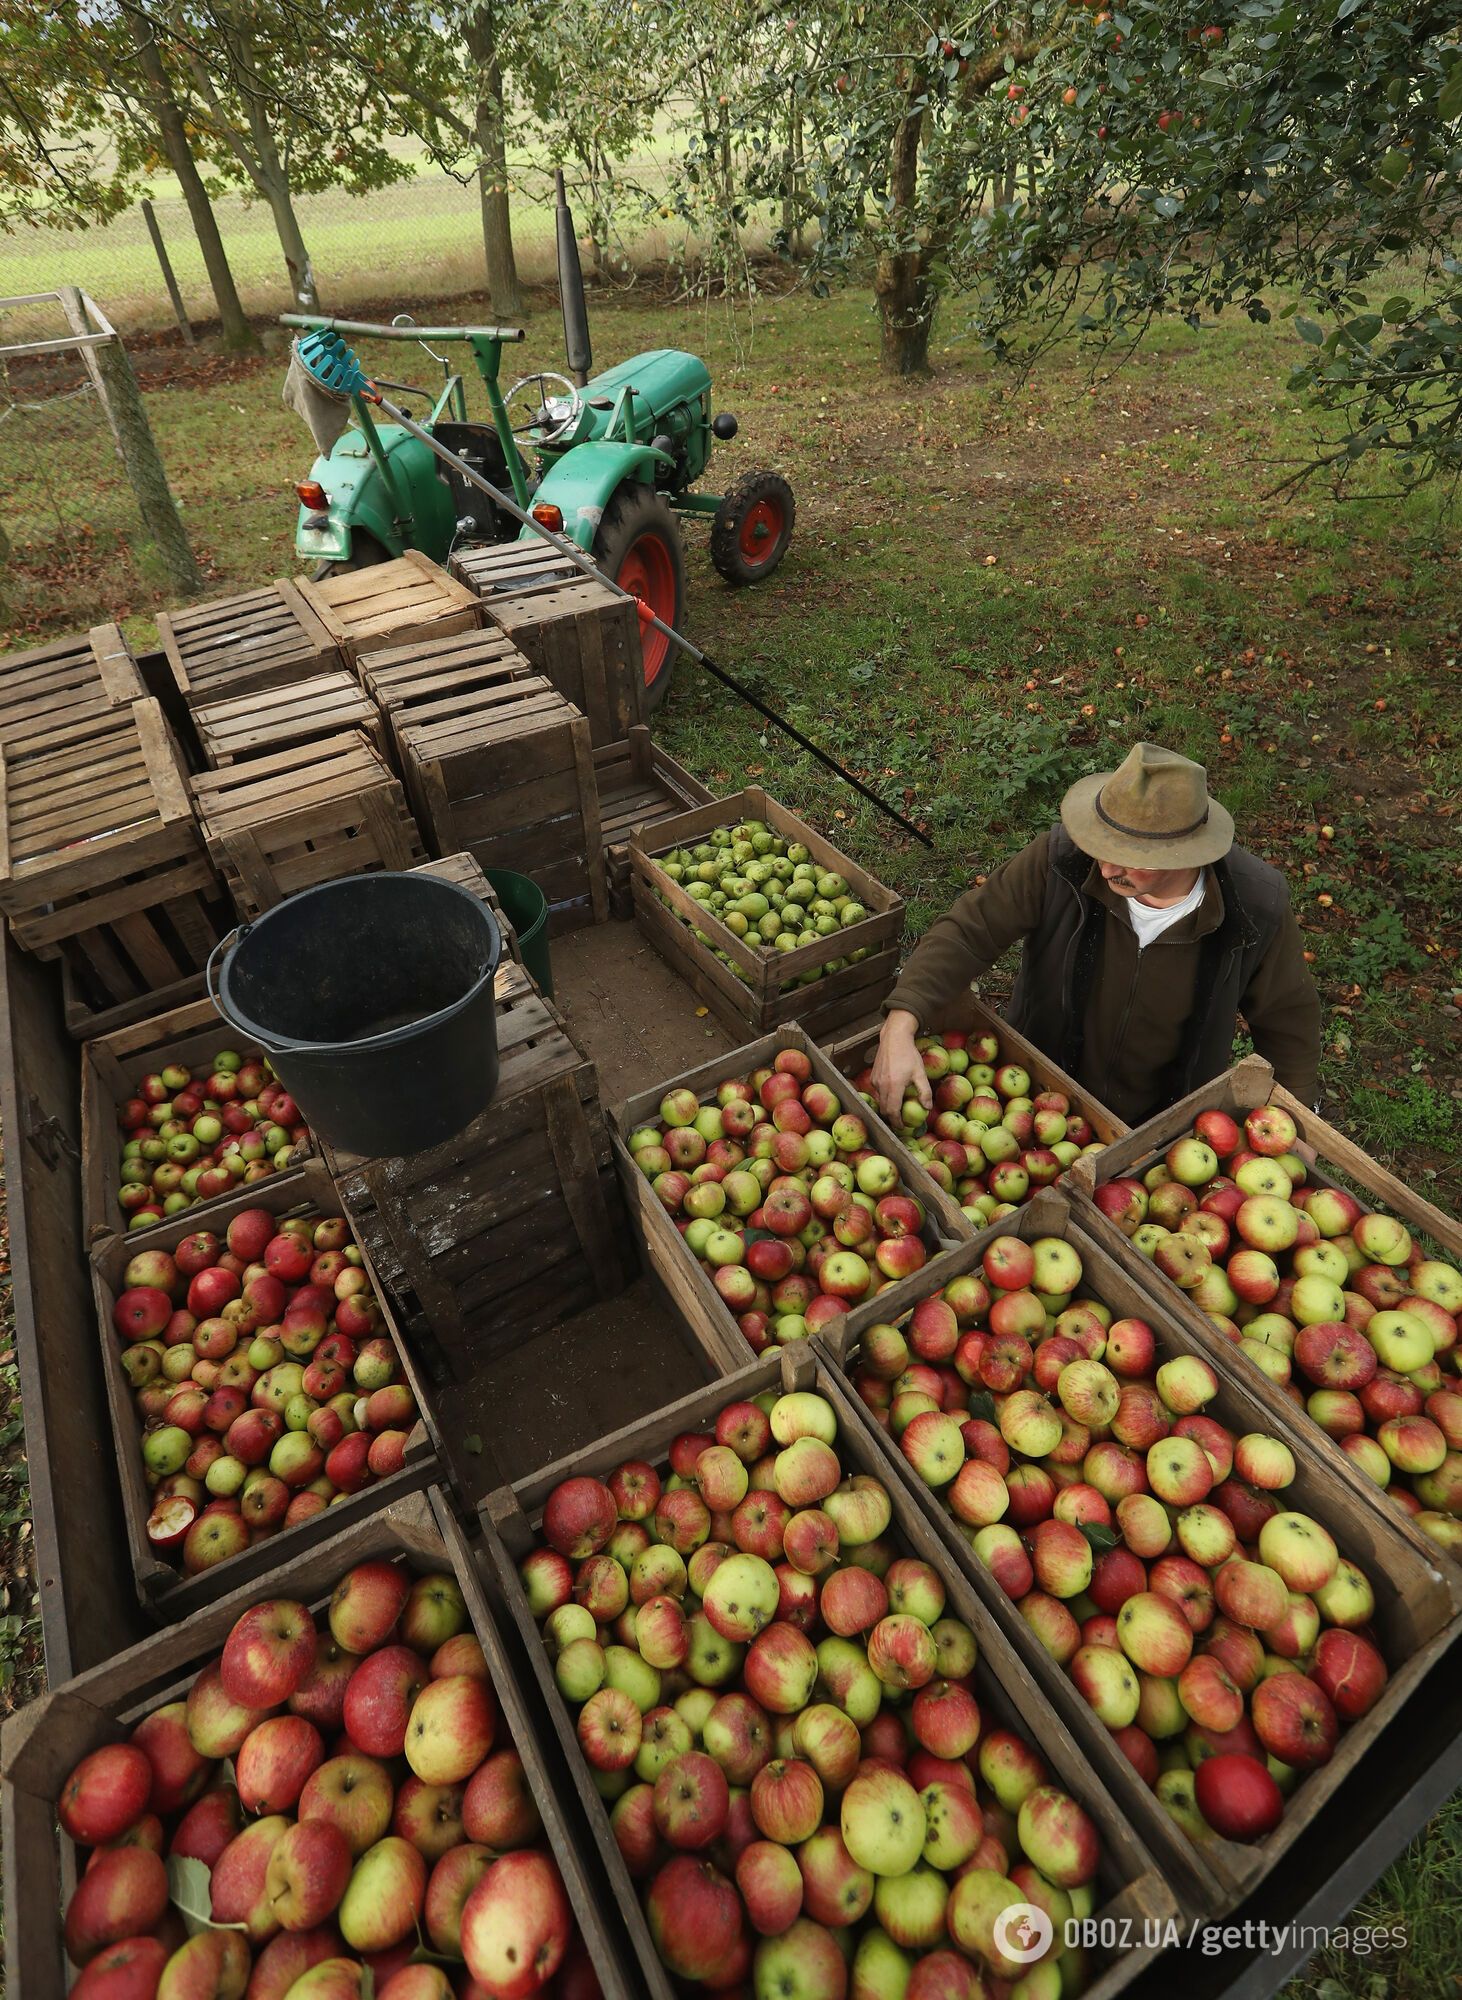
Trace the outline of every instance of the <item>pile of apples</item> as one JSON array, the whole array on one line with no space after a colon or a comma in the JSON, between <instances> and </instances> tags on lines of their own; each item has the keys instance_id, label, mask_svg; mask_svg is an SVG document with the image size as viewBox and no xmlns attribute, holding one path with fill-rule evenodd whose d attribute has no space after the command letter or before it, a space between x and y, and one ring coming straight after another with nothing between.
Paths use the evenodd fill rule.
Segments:
<instances>
[{"instance_id":1,"label":"pile of apples","mask_svg":"<svg viewBox=\"0 0 1462 2000\"><path fill-rule=\"evenodd\" d=\"M64 1915L65 1950L78 1972L75 2000L314 2000L595 2000L602 1990L580 1938L517 1751L506 1737L486 1663L455 1578L371 1560L352 1569L336 1587L320 1629L306 1604L272 1598L247 1609L185 1695L144 1716L127 1738L90 1752L67 1777L57 1809L63 1831L89 1854Z\"/></svg>"},{"instance_id":2,"label":"pile of apples","mask_svg":"<svg viewBox=\"0 0 1462 2000\"><path fill-rule=\"evenodd\" d=\"M660 1102L660 1121L639 1127L629 1135L630 1152L756 1353L807 1335L926 1263L925 1208L902 1186L897 1165L870 1143L868 1124L814 1076L810 1057L799 1049L780 1050L771 1066L721 1083L707 1105L689 1088L672 1089Z\"/></svg>"},{"instance_id":3,"label":"pile of apples","mask_svg":"<svg viewBox=\"0 0 1462 2000\"><path fill-rule=\"evenodd\" d=\"M796 1390L727 1404L711 1432L676 1437L665 1477L645 1460L622 1463L607 1479L573 1476L551 1491L542 1514L542 1542L520 1564L521 1581L630 1876L640 1887L651 1937L668 1971L697 1990L829 2000L855 1993L972 2000L1010 1979L1029 2000L1081 1991L1084 1966L1063 1938L1066 1922L1092 1913L1101 1850L1095 1825L1025 1737L982 1716L975 1636L946 1610L946 1587L933 1566L907 1556L890 1535L890 1493L877 1477L842 1471L835 1409L822 1395ZM1035 1903L1053 1919L1048 1963L1013 1963L1000 1946L1002 1913L1017 1903Z\"/></svg>"},{"instance_id":4,"label":"pile of apples","mask_svg":"<svg viewBox=\"0 0 1462 2000\"><path fill-rule=\"evenodd\" d=\"M1080 1254L1063 1239L999 1236L985 1250L982 1267L917 1305L901 1326L872 1327L861 1341L854 1384L916 1475L938 1495L981 1560L1174 1819L1193 1839L1259 1840L1279 1823L1287 1794L1306 1771L1330 1760L1341 1726L1365 1714L1383 1692L1389 1670L1371 1629L1376 1600L1369 1580L1314 1518L1283 1505L1296 1468L1288 1445L1270 1434L1235 1434L1203 1411L1220 1389L1216 1372L1201 1356L1164 1353L1151 1325L1083 1295Z\"/></svg>"},{"instance_id":5,"label":"pile of apples","mask_svg":"<svg viewBox=\"0 0 1462 2000\"><path fill-rule=\"evenodd\" d=\"M278 1217L261 1207L234 1213L222 1238L207 1229L186 1237L172 1250L139 1250L127 1263L111 1315L122 1346L120 1358L142 1424L141 1455L153 1502L146 1528L152 1550L193 1575L229 1559L257 1541L319 1514L333 1501L400 1470L417 1408L348 1224L342 1217Z\"/></svg>"},{"instance_id":6,"label":"pile of apples","mask_svg":"<svg viewBox=\"0 0 1462 2000\"><path fill-rule=\"evenodd\" d=\"M123 1136L118 1201L131 1229L144 1229L202 1202L281 1172L309 1133L294 1100L277 1081L264 1054L222 1050L215 1055L210 1073L200 1079L185 1065L171 1064L140 1077L135 1094L116 1108Z\"/></svg>"},{"instance_id":7,"label":"pile of apples","mask_svg":"<svg viewBox=\"0 0 1462 2000\"><path fill-rule=\"evenodd\" d=\"M1462 1558L1462 1382L1458 1381L1462 1269L1426 1254L1398 1218L1363 1208L1344 1188L1309 1183L1294 1120L1282 1107L1266 1105L1248 1113L1242 1128L1222 1110L1200 1112L1190 1135L1174 1143L1142 1179L1121 1177L1095 1189L1097 1206L1251 1361L1276 1383L1445 1551Z\"/></svg>"},{"instance_id":8,"label":"pile of apples","mask_svg":"<svg viewBox=\"0 0 1462 2000\"><path fill-rule=\"evenodd\" d=\"M954 1197L978 1228L999 1220L1056 1181L1079 1156L1102 1151L1090 1124L1062 1091L1031 1093L1032 1076L1020 1063L1004 1060L996 1034L951 1032L916 1039L934 1099L932 1114L912 1092L901 1105L901 1122L912 1151L939 1186ZM857 1090L872 1104L871 1068L864 1068L854 1080Z\"/></svg>"},{"instance_id":9,"label":"pile of apples","mask_svg":"<svg viewBox=\"0 0 1462 2000\"><path fill-rule=\"evenodd\" d=\"M833 937L870 915L866 907L854 897L844 876L815 862L808 847L777 833L763 821L753 819L710 831L703 842L656 856L653 864L728 929L768 958ZM858 947L801 973L797 983L808 984L867 957L867 947ZM744 981L744 971L708 934L692 926L693 936Z\"/></svg>"}]
</instances>

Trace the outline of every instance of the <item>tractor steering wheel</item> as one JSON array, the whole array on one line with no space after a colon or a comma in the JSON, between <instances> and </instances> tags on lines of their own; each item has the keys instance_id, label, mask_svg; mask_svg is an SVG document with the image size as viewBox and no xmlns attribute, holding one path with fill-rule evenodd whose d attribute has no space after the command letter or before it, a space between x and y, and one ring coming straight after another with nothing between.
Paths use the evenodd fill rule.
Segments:
<instances>
[{"instance_id":1,"label":"tractor steering wheel","mask_svg":"<svg viewBox=\"0 0 1462 2000\"><path fill-rule=\"evenodd\" d=\"M521 378L510 387L503 398L504 410L509 409L515 399L535 388L539 405L519 424L509 424L514 436L536 431L541 444L552 444L571 430L577 423L583 407L578 388L566 377L554 371L541 371ZM567 396L568 410L560 416L550 410L546 384L560 385ZM554 402L562 404L563 398L555 395Z\"/></svg>"}]
</instances>

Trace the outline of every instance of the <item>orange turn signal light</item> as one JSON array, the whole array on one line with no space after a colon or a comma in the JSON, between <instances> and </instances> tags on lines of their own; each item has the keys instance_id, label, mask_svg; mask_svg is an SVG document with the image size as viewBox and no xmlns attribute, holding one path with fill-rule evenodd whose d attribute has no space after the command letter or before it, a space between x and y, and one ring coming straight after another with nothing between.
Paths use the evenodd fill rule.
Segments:
<instances>
[{"instance_id":1,"label":"orange turn signal light","mask_svg":"<svg viewBox=\"0 0 1462 2000\"><path fill-rule=\"evenodd\" d=\"M319 481L310 480L296 484L295 489L302 506L312 511L328 511L328 496Z\"/></svg>"},{"instance_id":2,"label":"orange turn signal light","mask_svg":"<svg viewBox=\"0 0 1462 2000\"><path fill-rule=\"evenodd\" d=\"M541 525L552 532L561 532L563 527L563 518L561 510L557 505L550 503L540 503L533 506L531 511L532 518Z\"/></svg>"}]
</instances>

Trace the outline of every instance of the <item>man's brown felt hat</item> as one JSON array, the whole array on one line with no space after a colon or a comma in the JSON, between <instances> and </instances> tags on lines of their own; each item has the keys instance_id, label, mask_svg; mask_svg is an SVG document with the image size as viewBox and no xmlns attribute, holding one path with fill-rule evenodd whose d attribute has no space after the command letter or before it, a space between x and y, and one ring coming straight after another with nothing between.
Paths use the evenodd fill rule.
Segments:
<instances>
[{"instance_id":1,"label":"man's brown felt hat","mask_svg":"<svg viewBox=\"0 0 1462 2000\"><path fill-rule=\"evenodd\" d=\"M1077 846L1096 860L1141 868L1172 869L1207 865L1224 857L1233 844L1234 822L1228 811L1208 794L1205 768L1159 745L1139 741L1115 771L1095 773L1072 786L1061 803L1062 823Z\"/></svg>"}]
</instances>

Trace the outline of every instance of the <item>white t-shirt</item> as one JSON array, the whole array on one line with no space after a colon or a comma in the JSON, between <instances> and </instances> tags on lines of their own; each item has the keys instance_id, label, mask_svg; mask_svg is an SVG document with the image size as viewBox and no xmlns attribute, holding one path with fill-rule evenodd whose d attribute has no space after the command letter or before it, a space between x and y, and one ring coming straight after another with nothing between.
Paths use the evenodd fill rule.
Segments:
<instances>
[{"instance_id":1,"label":"white t-shirt","mask_svg":"<svg viewBox=\"0 0 1462 2000\"><path fill-rule=\"evenodd\" d=\"M1125 903L1137 936L1139 952L1184 917L1199 908L1206 892L1206 872L1201 871L1192 890L1178 903L1162 908L1147 905L1133 897L1126 898Z\"/></svg>"}]
</instances>

